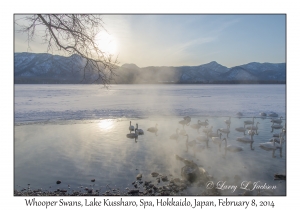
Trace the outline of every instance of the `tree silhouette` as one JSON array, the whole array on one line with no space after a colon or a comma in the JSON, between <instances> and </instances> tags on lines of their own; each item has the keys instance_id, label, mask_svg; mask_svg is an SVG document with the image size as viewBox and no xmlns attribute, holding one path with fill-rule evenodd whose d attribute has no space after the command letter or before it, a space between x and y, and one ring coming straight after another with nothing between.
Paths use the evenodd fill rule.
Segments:
<instances>
[{"instance_id":1,"label":"tree silhouette","mask_svg":"<svg viewBox=\"0 0 300 210\"><path fill-rule=\"evenodd\" d=\"M52 52L55 50L62 51L69 55L77 54L83 58L83 66L84 76L83 80L85 80L86 71L91 71L95 72L97 76L94 81L106 85L112 81L117 62L117 58L113 59L113 55L108 52L103 52L96 41L96 36L100 31L105 30L104 24L100 15L74 14L34 14L30 15L26 15L20 19L16 20L15 23L21 28L17 32L27 33L28 45L37 35L37 28L42 29L42 36L43 42L47 44L47 52ZM21 19L23 24L19 24Z\"/></svg>"}]
</instances>

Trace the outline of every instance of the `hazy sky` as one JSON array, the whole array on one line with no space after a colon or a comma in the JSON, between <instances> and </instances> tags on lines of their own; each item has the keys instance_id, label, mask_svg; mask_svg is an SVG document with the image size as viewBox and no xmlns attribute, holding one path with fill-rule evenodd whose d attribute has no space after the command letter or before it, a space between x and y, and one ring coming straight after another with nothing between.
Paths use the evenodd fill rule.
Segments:
<instances>
[{"instance_id":1,"label":"hazy sky","mask_svg":"<svg viewBox=\"0 0 300 210\"><path fill-rule=\"evenodd\" d=\"M202 15L198 14L174 15L143 15L103 15L102 17L109 35L101 34L100 38L104 50L112 52L117 55L120 65L127 63L134 63L140 67L151 66L166 66L199 65L214 61L228 67L245 64L251 62L266 62L277 63L286 62L286 16L282 14L272 15ZM15 52L24 52L28 51L28 47L25 36L15 32ZM31 52L46 52L45 45L42 45L40 40L36 39L35 43L31 43Z\"/></svg>"}]
</instances>

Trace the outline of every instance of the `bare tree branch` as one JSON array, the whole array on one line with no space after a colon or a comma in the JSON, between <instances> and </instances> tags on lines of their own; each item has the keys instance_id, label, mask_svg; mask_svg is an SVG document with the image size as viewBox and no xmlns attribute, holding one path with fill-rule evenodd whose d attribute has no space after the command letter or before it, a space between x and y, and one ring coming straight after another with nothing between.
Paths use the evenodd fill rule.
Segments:
<instances>
[{"instance_id":1,"label":"bare tree branch","mask_svg":"<svg viewBox=\"0 0 300 210\"><path fill-rule=\"evenodd\" d=\"M35 14L33 15L29 15L24 18L29 25L21 25L21 29L19 32L27 33L28 43L33 40L36 35L37 27L43 26L43 40L47 45L47 52L52 52L55 50L60 50L65 52L70 55L77 54L81 56L85 63L83 69L84 72L83 81L85 80L86 71L94 71L97 77L94 82L99 82L106 86L112 81L117 63L117 58L113 61L113 55L109 54L109 52L103 52L96 41L96 35L101 31L105 30L102 19L100 15L72 14ZM15 23L19 25L17 20Z\"/></svg>"}]
</instances>

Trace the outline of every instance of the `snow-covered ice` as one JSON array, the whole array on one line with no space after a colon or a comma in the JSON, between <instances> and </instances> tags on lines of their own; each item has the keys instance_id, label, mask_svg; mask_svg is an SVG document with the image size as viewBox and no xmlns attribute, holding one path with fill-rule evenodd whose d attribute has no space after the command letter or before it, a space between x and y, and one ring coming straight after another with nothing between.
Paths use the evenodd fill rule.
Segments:
<instances>
[{"instance_id":1,"label":"snow-covered ice","mask_svg":"<svg viewBox=\"0 0 300 210\"><path fill-rule=\"evenodd\" d=\"M237 112L242 112L245 117L259 116L259 112L276 112L285 118L286 106L285 85L112 85L109 89L105 89L100 85L15 85L15 117L15 123L33 121L40 121L71 120L109 118L132 117L167 116L182 116L186 115L197 116L231 116L235 117Z\"/></svg>"}]
</instances>

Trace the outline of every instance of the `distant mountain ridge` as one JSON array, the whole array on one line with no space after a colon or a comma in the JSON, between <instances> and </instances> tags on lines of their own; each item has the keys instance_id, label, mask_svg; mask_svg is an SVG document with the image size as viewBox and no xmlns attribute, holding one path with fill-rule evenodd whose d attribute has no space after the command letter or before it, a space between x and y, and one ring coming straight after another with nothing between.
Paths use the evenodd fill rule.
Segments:
<instances>
[{"instance_id":1,"label":"distant mountain ridge","mask_svg":"<svg viewBox=\"0 0 300 210\"><path fill-rule=\"evenodd\" d=\"M159 66L161 67L152 66L140 68L135 64L124 64L121 66L116 66L114 79L113 83L122 84L147 84L151 83L155 84L160 83L191 84L225 84L272 83L286 83L286 63L263 63L253 62L229 68L226 67L214 61L197 66L180 66L176 67L168 66ZM92 70L87 71L83 82L83 73L84 61L79 55L74 55L67 57L43 53L39 54L33 53L14 53L14 80L15 84L30 83L43 83L54 84L69 83L73 84L84 83L92 83L97 77L96 73Z\"/></svg>"}]
</instances>

